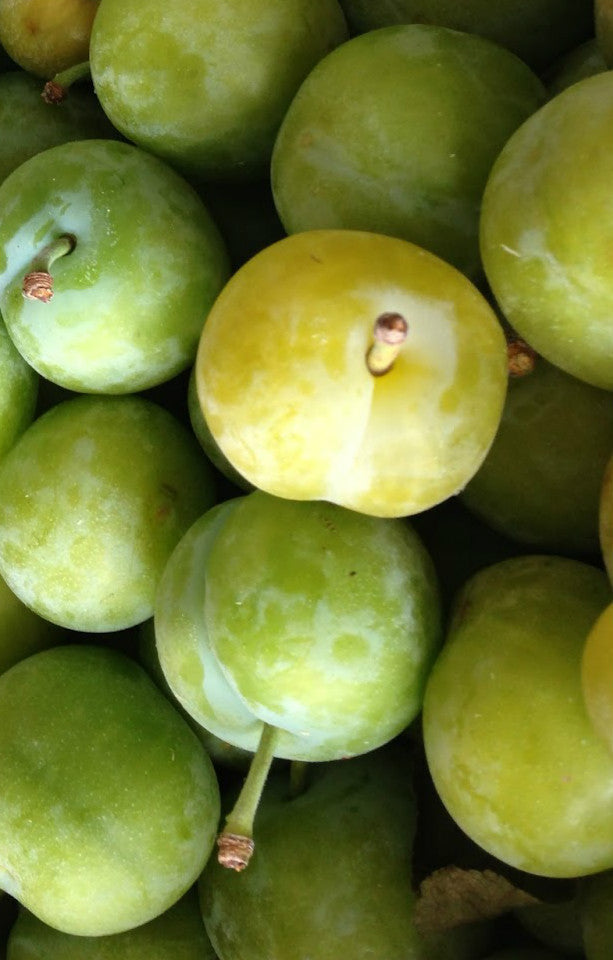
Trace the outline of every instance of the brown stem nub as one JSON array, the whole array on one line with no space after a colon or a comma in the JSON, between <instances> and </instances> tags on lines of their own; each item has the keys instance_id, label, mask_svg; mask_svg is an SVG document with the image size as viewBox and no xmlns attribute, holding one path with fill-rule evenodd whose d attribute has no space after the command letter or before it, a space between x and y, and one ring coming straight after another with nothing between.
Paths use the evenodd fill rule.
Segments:
<instances>
[{"instance_id":1,"label":"brown stem nub","mask_svg":"<svg viewBox=\"0 0 613 960\"><path fill-rule=\"evenodd\" d=\"M510 377L517 378L530 374L534 369L537 355L535 350L521 338L514 337L508 341L507 346L508 373Z\"/></svg>"},{"instance_id":2,"label":"brown stem nub","mask_svg":"<svg viewBox=\"0 0 613 960\"><path fill-rule=\"evenodd\" d=\"M22 291L24 298L47 303L53 298L53 278L49 271L52 264L58 259L71 253L77 244L74 236L70 234L63 234L43 248L32 261L31 268L24 278L22 284Z\"/></svg>"},{"instance_id":3,"label":"brown stem nub","mask_svg":"<svg viewBox=\"0 0 613 960\"><path fill-rule=\"evenodd\" d=\"M255 844L252 838L241 835L223 833L217 838L218 854L218 862L223 866L238 872L242 871L248 864L253 853Z\"/></svg>"},{"instance_id":4,"label":"brown stem nub","mask_svg":"<svg viewBox=\"0 0 613 960\"><path fill-rule=\"evenodd\" d=\"M67 88L55 80L50 80L45 83L41 96L45 103L53 105L59 104L65 100L68 92Z\"/></svg>"},{"instance_id":5,"label":"brown stem nub","mask_svg":"<svg viewBox=\"0 0 613 960\"><path fill-rule=\"evenodd\" d=\"M49 104L59 104L67 97L69 89L74 83L88 77L91 78L90 61L84 61L56 74L55 76L45 83L41 96L44 101Z\"/></svg>"},{"instance_id":6,"label":"brown stem nub","mask_svg":"<svg viewBox=\"0 0 613 960\"><path fill-rule=\"evenodd\" d=\"M374 376L381 376L388 372L392 367L408 334L408 324L406 320L400 313L387 312L380 315L375 322L373 333L374 341L366 355L366 362L369 372Z\"/></svg>"}]
</instances>

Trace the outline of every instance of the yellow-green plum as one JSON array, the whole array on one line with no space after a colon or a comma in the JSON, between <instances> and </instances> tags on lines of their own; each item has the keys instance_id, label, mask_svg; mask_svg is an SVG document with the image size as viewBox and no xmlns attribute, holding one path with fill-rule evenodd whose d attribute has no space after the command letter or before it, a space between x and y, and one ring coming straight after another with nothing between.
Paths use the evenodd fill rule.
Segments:
<instances>
[{"instance_id":1,"label":"yellow-green plum","mask_svg":"<svg viewBox=\"0 0 613 960\"><path fill-rule=\"evenodd\" d=\"M29 655L59 643L65 640L65 633L58 627L29 609L9 588L0 576L0 674Z\"/></svg>"},{"instance_id":2,"label":"yellow-green plum","mask_svg":"<svg viewBox=\"0 0 613 960\"><path fill-rule=\"evenodd\" d=\"M0 41L13 60L29 72L48 79L58 72L87 59L92 25L100 0L4 0L0 5Z\"/></svg>"},{"instance_id":3,"label":"yellow-green plum","mask_svg":"<svg viewBox=\"0 0 613 960\"><path fill-rule=\"evenodd\" d=\"M613 757L593 728L584 705L581 684L581 661L585 638L596 617L611 600L611 588L602 569L566 557L523 556L504 561L479 571L460 592L444 646L428 678L423 711L424 742L429 768L438 793L454 820L474 841L503 862L533 874L550 877L575 877L598 872L613 865Z\"/></svg>"},{"instance_id":4,"label":"yellow-green plum","mask_svg":"<svg viewBox=\"0 0 613 960\"><path fill-rule=\"evenodd\" d=\"M605 389L613 390L613 284L610 267L610 252L613 241L613 209L610 186L613 179L613 152L610 145L610 131L613 124L613 72L607 71L584 79L565 89L533 114L507 141L492 168L483 197L480 234L483 265L494 296L511 326L542 356L575 377Z\"/></svg>"},{"instance_id":5,"label":"yellow-green plum","mask_svg":"<svg viewBox=\"0 0 613 960\"><path fill-rule=\"evenodd\" d=\"M218 785L210 759L191 729L136 663L119 653L96 646L65 645L30 656L0 676L0 768L4 785L0 805L0 885L47 925L76 936L99 936L119 933L154 919L180 899L199 876L213 847L220 806Z\"/></svg>"},{"instance_id":6,"label":"yellow-green plum","mask_svg":"<svg viewBox=\"0 0 613 960\"><path fill-rule=\"evenodd\" d=\"M265 177L276 132L294 93L315 62L348 36L346 24L338 0L176 0L170 6L166 0L147 0L127 6L122 0L102 0L93 26L90 48L91 73L98 97L110 120L126 137L189 174L204 179L256 179Z\"/></svg>"},{"instance_id":7,"label":"yellow-green plum","mask_svg":"<svg viewBox=\"0 0 613 960\"><path fill-rule=\"evenodd\" d=\"M489 304L465 276L432 254L404 240L353 230L314 230L289 236L261 251L235 273L216 300L202 332L196 362L197 393L210 431L229 462L253 485L276 496L299 500L325 499L364 513L388 517L415 514L458 492L476 472L491 445L500 420L507 386L506 342L500 324Z\"/></svg>"},{"instance_id":8,"label":"yellow-green plum","mask_svg":"<svg viewBox=\"0 0 613 960\"><path fill-rule=\"evenodd\" d=\"M613 601L600 614L592 625L586 636L581 665L582 675L582 688L586 709L595 729L613 753Z\"/></svg>"},{"instance_id":9,"label":"yellow-green plum","mask_svg":"<svg viewBox=\"0 0 613 960\"><path fill-rule=\"evenodd\" d=\"M437 26L413 23L370 31L345 43L322 59L305 79L285 115L275 143L271 166L271 177L276 207L288 233L324 228L347 228L373 231L407 239L435 253L471 277L478 277L481 269L478 238L480 201L490 168L512 132L546 100L544 84L515 54L481 37Z\"/></svg>"},{"instance_id":10,"label":"yellow-green plum","mask_svg":"<svg viewBox=\"0 0 613 960\"><path fill-rule=\"evenodd\" d=\"M179 901L168 910L146 923L121 933L86 937L64 933L49 926L22 907L8 937L6 960L217 960L204 927L196 891L193 886Z\"/></svg>"},{"instance_id":11,"label":"yellow-green plum","mask_svg":"<svg viewBox=\"0 0 613 960\"><path fill-rule=\"evenodd\" d=\"M164 570L155 598L154 624L160 664L169 685L179 702L200 724L225 741L255 751L265 724L275 729L274 755L297 760L328 760L368 752L393 738L413 720L420 709L426 677L440 641L440 608L435 573L426 550L408 524L398 519L372 518L328 503L289 501L256 491L215 506L193 524L174 550Z\"/></svg>"},{"instance_id":12,"label":"yellow-green plum","mask_svg":"<svg viewBox=\"0 0 613 960\"><path fill-rule=\"evenodd\" d=\"M165 163L132 145L117 140L91 139L61 144L36 154L18 167L0 184L0 308L11 337L23 357L43 376L71 390L90 393L132 393L168 380L192 363L207 311L229 274L228 258L220 233L193 188Z\"/></svg>"},{"instance_id":13,"label":"yellow-green plum","mask_svg":"<svg viewBox=\"0 0 613 960\"><path fill-rule=\"evenodd\" d=\"M48 410L26 430L0 463L0 572L9 586L26 605L54 623L80 631L107 632L129 627L152 616L156 586L171 551L192 522L214 502L212 468L193 437L169 412L142 397L80 397L62 402Z\"/></svg>"}]
</instances>

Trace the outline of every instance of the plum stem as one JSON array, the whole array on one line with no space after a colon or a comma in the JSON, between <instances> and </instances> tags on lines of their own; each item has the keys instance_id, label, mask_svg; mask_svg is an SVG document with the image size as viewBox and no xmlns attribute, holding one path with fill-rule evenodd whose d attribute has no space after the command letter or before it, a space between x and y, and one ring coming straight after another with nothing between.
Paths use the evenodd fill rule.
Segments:
<instances>
[{"instance_id":1,"label":"plum stem","mask_svg":"<svg viewBox=\"0 0 613 960\"><path fill-rule=\"evenodd\" d=\"M37 300L47 303L53 296L53 278L49 271L53 263L58 259L71 253L77 244L74 236L70 234L63 234L45 246L36 256L30 265L30 269L24 278L21 291L26 299Z\"/></svg>"},{"instance_id":2,"label":"plum stem","mask_svg":"<svg viewBox=\"0 0 613 960\"><path fill-rule=\"evenodd\" d=\"M366 357L366 362L369 372L374 376L381 376L387 373L392 367L408 334L408 324L406 320L401 314L392 312L381 313L375 322L373 331L374 341L367 352Z\"/></svg>"},{"instance_id":3,"label":"plum stem","mask_svg":"<svg viewBox=\"0 0 613 960\"><path fill-rule=\"evenodd\" d=\"M508 373L510 377L519 378L527 375L533 372L535 366L537 354L535 350L525 341L518 337L512 337L507 344L507 351Z\"/></svg>"},{"instance_id":4,"label":"plum stem","mask_svg":"<svg viewBox=\"0 0 613 960\"><path fill-rule=\"evenodd\" d=\"M44 101L49 104L60 104L66 97L69 89L74 83L91 76L90 62L88 60L70 67L56 74L51 80L47 81L43 89L41 96Z\"/></svg>"},{"instance_id":5,"label":"plum stem","mask_svg":"<svg viewBox=\"0 0 613 960\"><path fill-rule=\"evenodd\" d=\"M253 826L256 812L272 762L279 732L278 728L264 723L259 743L236 803L227 817L224 829L217 839L219 864L235 871L242 871L248 864L254 849Z\"/></svg>"}]
</instances>

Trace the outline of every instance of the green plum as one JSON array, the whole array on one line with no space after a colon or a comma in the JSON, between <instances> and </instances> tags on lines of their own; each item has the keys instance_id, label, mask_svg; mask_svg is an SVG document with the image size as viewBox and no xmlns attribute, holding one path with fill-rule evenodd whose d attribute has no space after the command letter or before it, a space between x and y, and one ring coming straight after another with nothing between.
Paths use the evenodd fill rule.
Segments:
<instances>
[{"instance_id":1,"label":"green plum","mask_svg":"<svg viewBox=\"0 0 613 960\"><path fill-rule=\"evenodd\" d=\"M481 250L484 267L493 293L509 323L539 354L571 375L604 389L613 390L613 284L609 256L613 241L613 208L610 185L613 180L613 151L608 140L613 120L613 71L608 71L583 79L564 90L539 109L510 137L494 164L484 192L481 220Z\"/></svg>"},{"instance_id":2,"label":"green plum","mask_svg":"<svg viewBox=\"0 0 613 960\"><path fill-rule=\"evenodd\" d=\"M341 955L357 960L376 957L388 960L469 960L477 955L485 935L480 928L421 937L415 922L411 863L416 814L411 772L404 748L395 744L360 758L316 766L309 771L306 789L296 796L290 794L285 777L280 772L270 777L260 805L258 846L248 870L239 875L228 872L211 858L198 884L205 925L220 960L335 960Z\"/></svg>"},{"instance_id":3,"label":"green plum","mask_svg":"<svg viewBox=\"0 0 613 960\"><path fill-rule=\"evenodd\" d=\"M38 396L39 378L37 374L22 357L12 342L2 318L0 316L0 459L5 455L25 429L29 426L35 415Z\"/></svg>"},{"instance_id":4,"label":"green plum","mask_svg":"<svg viewBox=\"0 0 613 960\"><path fill-rule=\"evenodd\" d=\"M63 103L52 105L46 104L41 97L41 83L23 70L13 70L0 75L0 182L28 158L45 149L65 142L91 138L119 138L118 134L107 119L90 87L80 85L73 88L69 97Z\"/></svg>"},{"instance_id":5,"label":"green plum","mask_svg":"<svg viewBox=\"0 0 613 960\"><path fill-rule=\"evenodd\" d=\"M343 44L318 63L304 81L288 109L275 142L271 170L274 199L287 233L316 229L350 228L397 236L426 248L474 278L480 271L478 235L480 200L490 168L511 133L546 100L545 86L517 56L482 37L441 27L414 23L370 31Z\"/></svg>"},{"instance_id":6,"label":"green plum","mask_svg":"<svg viewBox=\"0 0 613 960\"><path fill-rule=\"evenodd\" d=\"M275 756L302 760L327 760L368 752L392 738L411 722L419 711L425 679L439 643L440 619L438 592L432 563L419 538L404 521L373 518L326 503L282 500L258 491L214 507L193 524L170 556L156 593L154 619L158 654L165 677L180 703L198 722L225 741L255 751L265 724L276 729Z\"/></svg>"},{"instance_id":7,"label":"green plum","mask_svg":"<svg viewBox=\"0 0 613 960\"><path fill-rule=\"evenodd\" d=\"M58 627L29 609L9 588L0 576L0 673L31 654L61 642L64 635Z\"/></svg>"},{"instance_id":8,"label":"green plum","mask_svg":"<svg viewBox=\"0 0 613 960\"><path fill-rule=\"evenodd\" d=\"M353 32L362 32L393 24L417 22L435 24L484 36L510 49L536 69L541 69L580 42L589 38L593 31L593 6L591 0L464 0L460 3L455 0L340 0Z\"/></svg>"},{"instance_id":9,"label":"green plum","mask_svg":"<svg viewBox=\"0 0 613 960\"><path fill-rule=\"evenodd\" d=\"M495 439L482 465L460 496L463 502L493 528L518 541L549 552L597 557L599 550L599 505L603 474L613 448L613 397L610 392L592 386L569 375L538 357L531 373L510 380L501 422Z\"/></svg>"},{"instance_id":10,"label":"green plum","mask_svg":"<svg viewBox=\"0 0 613 960\"><path fill-rule=\"evenodd\" d=\"M24 162L0 184L0 307L12 340L27 361L44 376L71 390L92 393L131 393L168 380L193 362L200 333L210 306L230 273L227 254L217 227L192 187L163 162L130 144L109 139L92 139L60 144L39 153Z\"/></svg>"},{"instance_id":11,"label":"green plum","mask_svg":"<svg viewBox=\"0 0 613 960\"><path fill-rule=\"evenodd\" d=\"M91 937L76 936L59 931L44 923L27 910L21 909L9 936L6 960L217 960L204 927L196 891L193 886L176 904L156 918L136 928L121 933Z\"/></svg>"},{"instance_id":12,"label":"green plum","mask_svg":"<svg viewBox=\"0 0 613 960\"><path fill-rule=\"evenodd\" d=\"M218 786L210 759L192 731L138 665L121 654L101 647L67 645L34 654L0 676L0 765L3 787L0 803L0 885L43 922L63 932L79 936L98 936L119 933L150 921L177 902L201 873L213 847L220 807Z\"/></svg>"},{"instance_id":13,"label":"green plum","mask_svg":"<svg viewBox=\"0 0 613 960\"><path fill-rule=\"evenodd\" d=\"M612 0L595 0L595 25L597 41L606 63L609 68L613 66L613 4Z\"/></svg>"},{"instance_id":14,"label":"green plum","mask_svg":"<svg viewBox=\"0 0 613 960\"><path fill-rule=\"evenodd\" d=\"M47 619L73 630L107 632L129 627L152 616L156 586L170 553L192 522L214 502L212 470L194 438L170 413L142 397L80 397L62 402L46 412L29 427L0 463L0 573L14 592L28 606Z\"/></svg>"},{"instance_id":15,"label":"green plum","mask_svg":"<svg viewBox=\"0 0 613 960\"><path fill-rule=\"evenodd\" d=\"M584 705L581 683L581 658L587 632L612 597L609 582L603 570L579 561L556 556L527 556L508 559L479 571L459 593L445 643L428 679L423 708L424 746L435 787L452 817L475 842L504 862L525 871L547 877L578 877L613 866L613 757L592 726Z\"/></svg>"},{"instance_id":16,"label":"green plum","mask_svg":"<svg viewBox=\"0 0 613 960\"><path fill-rule=\"evenodd\" d=\"M50 78L56 73L87 58L92 24L100 0L25 0L4 0L0 5L0 41L15 61L29 72L45 78Z\"/></svg>"},{"instance_id":17,"label":"green plum","mask_svg":"<svg viewBox=\"0 0 613 960\"><path fill-rule=\"evenodd\" d=\"M275 134L294 93L315 62L348 36L346 24L338 0L176 0L170 6L166 0L149 0L128 6L121 0L102 0L92 31L90 50L91 73L100 102L116 128L131 140L186 172L204 179L261 179L266 173Z\"/></svg>"}]
</instances>

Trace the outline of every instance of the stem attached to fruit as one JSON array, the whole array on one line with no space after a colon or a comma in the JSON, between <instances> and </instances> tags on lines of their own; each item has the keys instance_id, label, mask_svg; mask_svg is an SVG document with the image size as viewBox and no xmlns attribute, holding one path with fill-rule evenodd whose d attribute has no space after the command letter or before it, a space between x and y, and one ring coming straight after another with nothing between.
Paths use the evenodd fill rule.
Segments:
<instances>
[{"instance_id":1,"label":"stem attached to fruit","mask_svg":"<svg viewBox=\"0 0 613 960\"><path fill-rule=\"evenodd\" d=\"M377 319L374 326L374 341L366 355L366 362L369 372L374 376L381 376L388 372L392 367L408 334L408 323L400 313L387 312L380 315Z\"/></svg>"},{"instance_id":2,"label":"stem attached to fruit","mask_svg":"<svg viewBox=\"0 0 613 960\"><path fill-rule=\"evenodd\" d=\"M260 741L237 801L227 818L224 830L217 839L218 849L218 860L221 865L239 872L247 866L254 850L253 827L256 812L272 762L279 732L278 728L265 724L262 731Z\"/></svg>"},{"instance_id":3,"label":"stem attached to fruit","mask_svg":"<svg viewBox=\"0 0 613 960\"><path fill-rule=\"evenodd\" d=\"M74 236L70 234L63 234L43 248L33 260L30 270L24 278L22 286L23 296L27 299L48 302L53 296L53 278L49 272L51 266L58 259L71 253L77 244Z\"/></svg>"},{"instance_id":4,"label":"stem attached to fruit","mask_svg":"<svg viewBox=\"0 0 613 960\"><path fill-rule=\"evenodd\" d=\"M534 369L537 355L535 350L527 343L522 339L518 337L514 337L508 340L507 345L508 372L510 377L519 378L531 373Z\"/></svg>"},{"instance_id":5,"label":"stem attached to fruit","mask_svg":"<svg viewBox=\"0 0 613 960\"><path fill-rule=\"evenodd\" d=\"M66 98L69 88L76 82L82 79L91 78L90 62L86 61L81 63L74 65L57 74L45 84L41 97L47 104L59 104Z\"/></svg>"}]
</instances>

